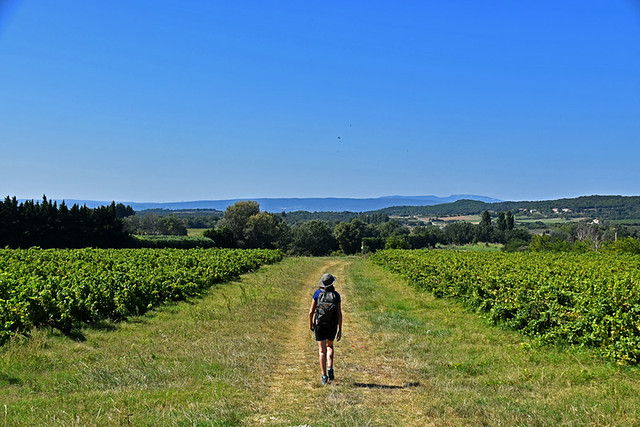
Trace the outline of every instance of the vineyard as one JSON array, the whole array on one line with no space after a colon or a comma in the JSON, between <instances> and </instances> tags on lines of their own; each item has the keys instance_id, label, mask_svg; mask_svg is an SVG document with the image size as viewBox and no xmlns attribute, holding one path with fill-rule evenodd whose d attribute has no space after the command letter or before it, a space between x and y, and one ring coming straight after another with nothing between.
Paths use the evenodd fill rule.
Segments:
<instances>
[{"instance_id":1,"label":"vineyard","mask_svg":"<svg viewBox=\"0 0 640 427\"><path fill-rule=\"evenodd\" d=\"M543 342L594 347L606 358L621 364L640 364L640 256L591 253L583 254L518 253L481 253L442 251L418 251L384 250L370 256L373 262L402 275L412 285L431 292L436 296L454 298L466 306L484 314L492 321L518 330Z\"/></svg>"},{"instance_id":2,"label":"vineyard","mask_svg":"<svg viewBox=\"0 0 640 427\"><path fill-rule=\"evenodd\" d=\"M278 251L261 250L205 249L177 250L173 249L126 249L122 250L102 249L63 250L57 249L44 250L38 249L20 250L0 249L0 343L7 340L12 334L29 332L33 327L48 325L67 333L74 327L81 324L95 324L106 319L121 320L133 315L142 314L153 307L169 301L175 301L198 295L213 284L228 280L263 264L282 260L282 253Z\"/></svg>"}]
</instances>

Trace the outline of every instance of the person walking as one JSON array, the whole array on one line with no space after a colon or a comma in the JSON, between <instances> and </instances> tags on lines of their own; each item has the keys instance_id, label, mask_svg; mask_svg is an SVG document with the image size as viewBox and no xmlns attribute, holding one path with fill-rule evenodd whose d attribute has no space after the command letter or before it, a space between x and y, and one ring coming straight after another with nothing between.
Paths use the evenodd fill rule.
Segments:
<instances>
[{"instance_id":1,"label":"person walking","mask_svg":"<svg viewBox=\"0 0 640 427\"><path fill-rule=\"evenodd\" d=\"M315 337L319 347L319 361L322 374L321 383L325 384L330 380L334 380L335 377L333 365L334 361L334 339L340 341L342 334L342 322L341 299L340 295L335 289L334 284L337 278L329 273L325 273L321 278L319 284L319 288L315 291L309 312L309 326L311 331L314 331Z\"/></svg>"}]
</instances>

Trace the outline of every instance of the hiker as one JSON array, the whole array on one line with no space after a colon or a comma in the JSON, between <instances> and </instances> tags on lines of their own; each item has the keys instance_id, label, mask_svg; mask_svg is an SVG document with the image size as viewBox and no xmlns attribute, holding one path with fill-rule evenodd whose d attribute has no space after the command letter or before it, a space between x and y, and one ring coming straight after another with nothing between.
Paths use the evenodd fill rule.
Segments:
<instances>
[{"instance_id":1,"label":"hiker","mask_svg":"<svg viewBox=\"0 0 640 427\"><path fill-rule=\"evenodd\" d=\"M334 355L333 340L341 340L342 330L342 322L341 299L340 295L335 289L333 285L337 278L326 272L322 277L319 283L319 288L315 291L309 313L309 322L310 330L314 331L316 340L319 347L319 360L322 373L321 383L325 384L330 380L334 380L334 371L333 367Z\"/></svg>"}]
</instances>

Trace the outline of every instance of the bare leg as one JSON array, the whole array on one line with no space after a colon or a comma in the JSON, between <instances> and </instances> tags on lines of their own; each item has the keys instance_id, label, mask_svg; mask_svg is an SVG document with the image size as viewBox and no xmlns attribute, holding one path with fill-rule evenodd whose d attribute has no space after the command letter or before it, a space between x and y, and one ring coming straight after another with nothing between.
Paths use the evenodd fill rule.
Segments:
<instances>
[{"instance_id":1,"label":"bare leg","mask_svg":"<svg viewBox=\"0 0 640 427\"><path fill-rule=\"evenodd\" d=\"M334 367L333 366L334 352L333 341L327 341L327 364L328 368Z\"/></svg>"},{"instance_id":2,"label":"bare leg","mask_svg":"<svg viewBox=\"0 0 640 427\"><path fill-rule=\"evenodd\" d=\"M322 373L323 377L327 375L327 340L322 340L324 341L318 341L319 349L319 360Z\"/></svg>"}]
</instances>

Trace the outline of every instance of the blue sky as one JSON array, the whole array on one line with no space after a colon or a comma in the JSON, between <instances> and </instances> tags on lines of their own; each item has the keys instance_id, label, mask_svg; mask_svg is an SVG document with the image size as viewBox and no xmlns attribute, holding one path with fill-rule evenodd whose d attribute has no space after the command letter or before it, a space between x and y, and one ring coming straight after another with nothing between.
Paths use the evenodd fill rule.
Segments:
<instances>
[{"instance_id":1,"label":"blue sky","mask_svg":"<svg viewBox=\"0 0 640 427\"><path fill-rule=\"evenodd\" d=\"M172 201L264 197L372 197L388 195L423 195L478 194L506 200L534 200L597 194L640 195L640 2L636 0L436 1L180 1L176 0L87 2L79 1L32 2L0 0L0 194L25 198L57 198L130 201Z\"/></svg>"}]
</instances>

